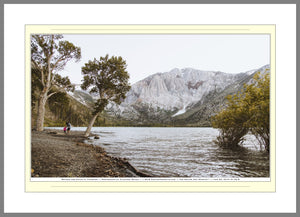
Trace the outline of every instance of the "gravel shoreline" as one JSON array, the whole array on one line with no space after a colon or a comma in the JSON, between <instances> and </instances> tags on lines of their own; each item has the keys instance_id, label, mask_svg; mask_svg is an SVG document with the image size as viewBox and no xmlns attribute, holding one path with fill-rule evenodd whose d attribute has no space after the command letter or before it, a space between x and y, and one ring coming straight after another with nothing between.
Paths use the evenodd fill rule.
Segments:
<instances>
[{"instance_id":1,"label":"gravel shoreline","mask_svg":"<svg viewBox=\"0 0 300 217\"><path fill-rule=\"evenodd\" d=\"M34 177L150 177L150 175L141 172L136 169L125 159L109 156L102 147L84 143L86 139L83 135L83 132L77 131L72 131L67 135L61 130L45 130L42 132L32 131L31 138L31 176Z\"/></svg>"}]
</instances>

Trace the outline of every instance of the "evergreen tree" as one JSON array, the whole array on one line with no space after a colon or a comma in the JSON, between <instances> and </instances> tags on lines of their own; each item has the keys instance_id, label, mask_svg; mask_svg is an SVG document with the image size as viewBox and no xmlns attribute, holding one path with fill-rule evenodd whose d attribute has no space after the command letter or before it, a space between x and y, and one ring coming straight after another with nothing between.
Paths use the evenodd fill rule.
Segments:
<instances>
[{"instance_id":1,"label":"evergreen tree","mask_svg":"<svg viewBox=\"0 0 300 217\"><path fill-rule=\"evenodd\" d=\"M67 41L62 41L63 35L31 35L31 60L33 80L32 83L36 84L37 81L38 83L36 87L39 92L37 99L38 103L37 119L36 123L36 127L37 131L42 131L44 123L45 107L48 98L55 94L59 91L66 90L71 90L75 87L72 86L68 77L63 78L56 73L61 70L65 67L66 63L73 59L79 61L81 57L81 49L75 46L71 43Z\"/></svg>"},{"instance_id":2,"label":"evergreen tree","mask_svg":"<svg viewBox=\"0 0 300 217\"><path fill-rule=\"evenodd\" d=\"M113 102L119 104L125 99L126 93L130 90L129 79L129 75L126 69L126 61L122 59L122 57L118 57L112 56L110 59L108 54L104 57L102 57L98 60L94 58L94 60L87 63L82 68L82 73L85 75L81 88L86 91L88 88L90 93L96 94L100 97L95 103L93 107L93 116L88 127L87 128L85 134L86 137L89 136L92 127L98 115L102 112L109 102Z\"/></svg>"},{"instance_id":3,"label":"evergreen tree","mask_svg":"<svg viewBox=\"0 0 300 217\"><path fill-rule=\"evenodd\" d=\"M64 114L66 113L65 111L70 107L70 100L66 93L64 92L57 92L57 93L48 99L48 101L49 109L53 112L56 117L56 119L70 120L70 117L68 117ZM51 95L51 92L50 93Z\"/></svg>"}]
</instances>

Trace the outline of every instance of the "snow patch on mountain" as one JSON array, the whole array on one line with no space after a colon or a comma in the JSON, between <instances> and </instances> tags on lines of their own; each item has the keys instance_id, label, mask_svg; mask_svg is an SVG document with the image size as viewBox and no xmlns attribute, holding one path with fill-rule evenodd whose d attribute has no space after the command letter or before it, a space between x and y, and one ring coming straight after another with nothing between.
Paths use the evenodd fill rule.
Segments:
<instances>
[{"instance_id":1,"label":"snow patch on mountain","mask_svg":"<svg viewBox=\"0 0 300 217\"><path fill-rule=\"evenodd\" d=\"M183 108L178 111L178 112L171 116L173 117L183 114L186 112L186 106L183 107Z\"/></svg>"}]
</instances>

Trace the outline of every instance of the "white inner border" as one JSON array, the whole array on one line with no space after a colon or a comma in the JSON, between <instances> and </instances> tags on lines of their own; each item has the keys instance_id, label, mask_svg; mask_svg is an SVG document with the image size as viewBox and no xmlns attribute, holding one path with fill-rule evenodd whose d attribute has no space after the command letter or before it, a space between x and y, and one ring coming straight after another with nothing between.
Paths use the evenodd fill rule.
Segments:
<instances>
[{"instance_id":1,"label":"white inner border","mask_svg":"<svg viewBox=\"0 0 300 217\"><path fill-rule=\"evenodd\" d=\"M4 212L39 212L43 213L48 212L69 212L73 213L86 212L215 212L296 212L296 206L296 5L289 4L229 5L144 5L49 5L45 4L35 5L8 4L4 6L4 64L4 116L5 121L4 130L4 185ZM276 149L276 193L25 193L24 178L24 132L24 73L24 32L26 24L276 24Z\"/></svg>"}]
</instances>

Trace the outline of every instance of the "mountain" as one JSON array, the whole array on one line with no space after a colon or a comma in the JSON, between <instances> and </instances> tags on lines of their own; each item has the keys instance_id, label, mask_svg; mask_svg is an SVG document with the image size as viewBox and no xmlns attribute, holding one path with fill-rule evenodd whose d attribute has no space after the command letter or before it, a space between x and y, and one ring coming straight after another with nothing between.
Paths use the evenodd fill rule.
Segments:
<instances>
[{"instance_id":1,"label":"mountain","mask_svg":"<svg viewBox=\"0 0 300 217\"><path fill-rule=\"evenodd\" d=\"M141 102L149 104L153 107L157 107L168 110L182 109L186 107L190 104L196 102L209 92L216 89L223 89L229 84L235 81L237 76L233 74L228 74L221 72L213 72L196 70L191 68L181 69L182 70L176 68L168 72L155 74L144 79L134 84L128 93L124 103L124 105L130 105Z\"/></svg>"},{"instance_id":2,"label":"mountain","mask_svg":"<svg viewBox=\"0 0 300 217\"><path fill-rule=\"evenodd\" d=\"M253 70L243 73L238 74L237 80L231 84L230 84L223 89L221 89L218 91L211 91L200 100L189 108L185 113L174 118L173 122L177 125L198 126L210 126L210 117L214 115L219 112L222 107L224 107L226 100L226 96L235 94L243 88L244 84L248 84L253 82L253 75L260 71L262 76L270 67L268 64L256 70Z\"/></svg>"},{"instance_id":3,"label":"mountain","mask_svg":"<svg viewBox=\"0 0 300 217\"><path fill-rule=\"evenodd\" d=\"M241 89L244 83L250 82L254 74L258 71L264 72L269 66L269 64L258 69L236 74L228 73L217 71L204 71L191 68L180 69L176 68L168 72L154 74L132 85L131 89L127 94L126 99L119 105L113 104L109 104L106 109L106 113L112 116L121 118L137 125L154 126L160 125L191 126L210 126L210 117L217 112L218 112L225 102L225 97L230 94L234 94ZM74 92L73 96L86 105L90 105L92 97L86 92L78 90Z\"/></svg>"}]
</instances>

